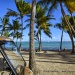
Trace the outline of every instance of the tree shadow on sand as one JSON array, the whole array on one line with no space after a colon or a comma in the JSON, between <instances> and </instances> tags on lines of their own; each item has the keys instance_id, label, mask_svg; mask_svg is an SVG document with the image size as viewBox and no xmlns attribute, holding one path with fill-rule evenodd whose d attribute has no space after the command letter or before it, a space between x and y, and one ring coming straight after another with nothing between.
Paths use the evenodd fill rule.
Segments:
<instances>
[{"instance_id":1,"label":"tree shadow on sand","mask_svg":"<svg viewBox=\"0 0 75 75\"><path fill-rule=\"evenodd\" d=\"M54 63L67 64L75 64L75 55L70 54L69 50L68 52L60 52L59 54L59 51L50 51L52 52L49 51L46 53L42 52L44 53L38 52L36 52L36 61L39 62L47 62ZM29 55L29 52L23 52L20 54L25 55ZM43 59L47 59L48 60L43 60ZM37 60L40 59L42 60ZM48 54L48 52L49 52L49 53ZM60 62L60 60L61 60L61 61Z\"/></svg>"},{"instance_id":2,"label":"tree shadow on sand","mask_svg":"<svg viewBox=\"0 0 75 75\"><path fill-rule=\"evenodd\" d=\"M48 59L48 62L47 60L45 61L39 61L42 62L47 62L54 63L67 64L75 64L75 55L70 54L69 50L68 52L61 52L59 55L59 52L55 51L54 53L54 51L51 53L36 53L37 56L41 57L43 57L39 59ZM59 60L63 61L64 62L59 62ZM52 60L56 60L57 61L52 61Z\"/></svg>"}]
</instances>

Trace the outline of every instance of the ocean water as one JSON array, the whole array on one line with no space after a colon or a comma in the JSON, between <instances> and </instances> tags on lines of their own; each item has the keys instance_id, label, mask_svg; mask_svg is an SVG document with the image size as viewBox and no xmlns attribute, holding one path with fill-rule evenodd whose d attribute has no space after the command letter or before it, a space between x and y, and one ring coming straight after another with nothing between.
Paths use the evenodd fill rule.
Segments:
<instances>
[{"instance_id":1,"label":"ocean water","mask_svg":"<svg viewBox=\"0 0 75 75\"><path fill-rule=\"evenodd\" d=\"M60 42L55 41L53 42L42 42L42 49L45 50L53 50L51 49L55 50L58 50L60 47ZM63 50L64 48L68 49L72 49L72 45L70 41L65 41L63 43L62 41L62 46ZM29 49L29 42L22 42L22 49ZM38 49L38 45L39 46L37 41L36 43L35 41L35 49ZM16 44L19 45L19 42Z\"/></svg>"}]
</instances>

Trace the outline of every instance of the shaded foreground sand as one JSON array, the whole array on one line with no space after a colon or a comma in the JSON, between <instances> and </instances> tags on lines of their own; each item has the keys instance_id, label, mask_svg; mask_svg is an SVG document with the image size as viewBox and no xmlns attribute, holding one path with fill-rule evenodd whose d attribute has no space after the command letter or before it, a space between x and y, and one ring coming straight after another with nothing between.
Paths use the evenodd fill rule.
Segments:
<instances>
[{"instance_id":1,"label":"shaded foreground sand","mask_svg":"<svg viewBox=\"0 0 75 75\"><path fill-rule=\"evenodd\" d=\"M75 54L71 55L71 53L69 51L67 52L68 51L64 52L60 52L60 55L59 52L55 51L47 51L47 53L46 53L42 51L43 52L36 52L36 62L38 70L38 72L39 72L41 73L37 75L75 75ZM30 53L26 52L21 52L27 63L28 63L29 59L29 55L28 54ZM28 64L27 65L28 67Z\"/></svg>"},{"instance_id":2,"label":"shaded foreground sand","mask_svg":"<svg viewBox=\"0 0 75 75\"><path fill-rule=\"evenodd\" d=\"M67 52L60 52L60 55L58 51L48 51L46 52L42 51L40 52L36 52L36 57L35 55L36 61L36 62L38 70L38 75L75 75L75 54L71 55L72 54L68 51L69 52L65 51ZM24 58L27 63L27 67L28 66L29 58L29 52L25 51L21 51L22 54ZM2 73L4 72L0 72L0 74L1 75L1 73ZM9 75L7 74L5 73L5 75ZM1 68L1 64L0 66Z\"/></svg>"}]
</instances>

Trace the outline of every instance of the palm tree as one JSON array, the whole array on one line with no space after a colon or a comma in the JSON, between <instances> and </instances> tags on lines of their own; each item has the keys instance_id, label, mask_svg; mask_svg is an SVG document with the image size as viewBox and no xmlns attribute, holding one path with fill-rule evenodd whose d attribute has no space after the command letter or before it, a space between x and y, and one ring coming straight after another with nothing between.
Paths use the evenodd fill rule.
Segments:
<instances>
[{"instance_id":1,"label":"palm tree","mask_svg":"<svg viewBox=\"0 0 75 75\"><path fill-rule=\"evenodd\" d=\"M16 37L16 33L20 31L21 29L21 25L18 20L13 20L12 23L8 23L9 26L7 28L10 32L11 30L11 36L12 34L13 38Z\"/></svg>"},{"instance_id":2,"label":"palm tree","mask_svg":"<svg viewBox=\"0 0 75 75\"><path fill-rule=\"evenodd\" d=\"M74 23L75 16L68 16L69 18L70 24L71 22L71 26L75 31L75 21ZM69 34L70 37L72 42L72 53L74 53L74 39L72 38L75 38L75 36L74 32L72 32L72 36Z\"/></svg>"},{"instance_id":3,"label":"palm tree","mask_svg":"<svg viewBox=\"0 0 75 75\"><path fill-rule=\"evenodd\" d=\"M8 9L8 13L7 11L6 16L9 16L7 17L11 16L15 16L17 18L15 19L20 19L21 21L21 26L22 24L21 29L22 36L20 38L20 51L21 49L21 45L23 33L23 28L24 30L23 23L23 17L28 14L29 14L31 9L31 5L30 4L25 2L26 1L20 0L15 0L15 2L18 12L11 9Z\"/></svg>"},{"instance_id":4,"label":"palm tree","mask_svg":"<svg viewBox=\"0 0 75 75\"><path fill-rule=\"evenodd\" d=\"M72 44L72 49L71 53L74 53L74 39L73 41L74 34L72 33L73 36L71 36L67 25L66 24L64 18L62 18L62 23L57 23L55 27L57 27L62 30L61 40L60 49L60 51L62 47L62 43L63 31L66 31L68 34L71 40ZM73 20L70 16L69 16L66 17L69 19L69 20L73 28L74 24L72 24ZM72 20L71 21L71 19L72 19Z\"/></svg>"},{"instance_id":5,"label":"palm tree","mask_svg":"<svg viewBox=\"0 0 75 75\"><path fill-rule=\"evenodd\" d=\"M36 64L35 59L35 55L34 42L34 21L36 10L35 12L36 8L36 0L32 0L32 9L31 14L30 27L30 45L29 58L29 68L33 71L34 75L37 75L36 70Z\"/></svg>"},{"instance_id":6,"label":"palm tree","mask_svg":"<svg viewBox=\"0 0 75 75\"><path fill-rule=\"evenodd\" d=\"M43 30L46 35L50 37L51 37L50 27L49 29L49 27L53 25L48 22L52 19L56 19L55 18L51 18L52 16L53 15L48 15L47 17L46 11L48 11L44 8L43 8L37 4L36 13L35 19L36 18L35 20L37 31L36 35L38 39L39 45L39 50L40 52L42 47L41 42L41 31Z\"/></svg>"},{"instance_id":7,"label":"palm tree","mask_svg":"<svg viewBox=\"0 0 75 75\"><path fill-rule=\"evenodd\" d=\"M8 26L9 18L8 18L4 16L3 18L0 18L1 22L1 25L0 25L2 29L1 28L2 33L1 31L1 36L3 36L5 31L6 31L6 27Z\"/></svg>"},{"instance_id":8,"label":"palm tree","mask_svg":"<svg viewBox=\"0 0 75 75\"><path fill-rule=\"evenodd\" d=\"M46 6L49 6L49 11L50 13L52 8L57 8L58 2L60 5L62 14L65 20L66 24L68 27L70 34L71 37L72 35L72 31L75 35L75 31L71 25L71 24L68 19L63 8L63 2L65 4L68 9L72 12L74 12L75 10L73 6L74 6L75 1L73 0L74 1L70 0L66 1L68 0L63 1L65 0L40 0L39 4L40 3L41 3ZM50 4L51 4L51 5L50 6ZM49 13L48 12L48 14L49 14Z\"/></svg>"}]
</instances>

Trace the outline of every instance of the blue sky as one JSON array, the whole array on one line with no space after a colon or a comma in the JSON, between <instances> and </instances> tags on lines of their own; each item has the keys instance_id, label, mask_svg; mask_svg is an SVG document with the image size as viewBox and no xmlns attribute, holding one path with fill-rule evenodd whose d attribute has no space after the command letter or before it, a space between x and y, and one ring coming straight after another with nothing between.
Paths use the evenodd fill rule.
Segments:
<instances>
[{"instance_id":1,"label":"blue sky","mask_svg":"<svg viewBox=\"0 0 75 75\"><path fill-rule=\"evenodd\" d=\"M6 14L7 10L7 8L14 9L12 10L17 10L15 5L14 0L0 0L0 17L2 17ZM61 31L61 30L51 27L52 37L52 39L48 38L43 32L42 34L42 41L60 41ZM54 14L54 18L55 16L56 20L54 20L49 21L54 24L60 22L61 14L62 16L60 8L58 5L58 10L56 10L51 14ZM27 28L24 32L25 37L24 35L23 40L24 41L29 41L28 32L29 32L29 28ZM63 40L66 41L70 41L70 39L67 33L64 32L64 35ZM33 0L26 0L27 2L31 2ZM64 8L66 12L67 14L67 12L66 8Z\"/></svg>"}]
</instances>

